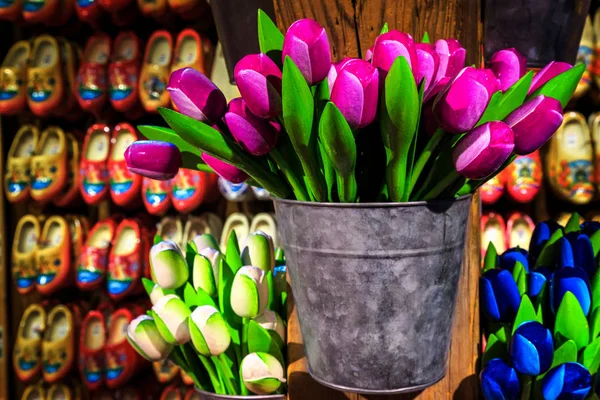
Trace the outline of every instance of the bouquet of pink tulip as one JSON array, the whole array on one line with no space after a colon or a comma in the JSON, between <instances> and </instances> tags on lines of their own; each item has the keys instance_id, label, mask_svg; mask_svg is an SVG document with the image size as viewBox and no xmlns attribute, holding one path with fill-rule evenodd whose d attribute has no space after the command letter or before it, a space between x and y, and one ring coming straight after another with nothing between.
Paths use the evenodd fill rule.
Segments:
<instances>
[{"instance_id":1,"label":"bouquet of pink tulip","mask_svg":"<svg viewBox=\"0 0 600 400\"><path fill-rule=\"evenodd\" d=\"M224 95L207 77L190 68L174 71L167 87L179 112L166 109L159 110L171 129L141 125L140 130L150 141L132 143L125 156L132 171L157 179L170 179L177 171L177 167L214 171L229 181L240 183L248 179L277 197L304 201L335 202L405 201L450 198L474 192L483 182L498 173L518 155L529 154L543 145L562 123L562 111L572 94L586 66L553 62L536 74L526 72L525 59L514 49L501 50L494 55L487 70L464 66L466 51L456 39L440 40L430 45L427 34L419 44L408 34L384 28L367 54L366 60L349 58L332 64L327 32L317 22L307 19L295 21L284 36L264 12L259 11L258 26L261 54L246 55L235 67L235 80L242 97L234 99L227 105Z\"/></svg>"}]
</instances>

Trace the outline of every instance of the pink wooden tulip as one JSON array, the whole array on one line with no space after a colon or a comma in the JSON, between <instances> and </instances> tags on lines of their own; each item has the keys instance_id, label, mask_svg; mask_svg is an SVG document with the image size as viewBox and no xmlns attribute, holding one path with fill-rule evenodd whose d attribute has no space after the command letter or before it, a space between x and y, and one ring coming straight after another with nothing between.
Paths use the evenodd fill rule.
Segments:
<instances>
[{"instance_id":1,"label":"pink wooden tulip","mask_svg":"<svg viewBox=\"0 0 600 400\"><path fill-rule=\"evenodd\" d=\"M328 85L330 93L331 94L335 81L337 78L339 72L344 65L348 62L354 59L352 58L347 57L340 61L332 64L329 70L327 78L328 82Z\"/></svg>"},{"instance_id":2,"label":"pink wooden tulip","mask_svg":"<svg viewBox=\"0 0 600 400\"><path fill-rule=\"evenodd\" d=\"M364 127L372 123L377 115L379 76L378 70L366 61L359 59L351 59L343 64L339 71L331 92L331 101L338 107L352 129L356 129Z\"/></svg>"},{"instance_id":3,"label":"pink wooden tulip","mask_svg":"<svg viewBox=\"0 0 600 400\"><path fill-rule=\"evenodd\" d=\"M282 52L283 61L285 62L285 57L289 55L299 69L309 85L313 85L320 82L327 77L331 63L331 56L329 43L327 33L316 21L309 19L300 19L292 24L285 35Z\"/></svg>"},{"instance_id":4,"label":"pink wooden tulip","mask_svg":"<svg viewBox=\"0 0 600 400\"><path fill-rule=\"evenodd\" d=\"M279 124L262 119L252 113L246 103L242 98L235 98L229 104L229 111L224 115L224 120L232 135L241 147L247 152L253 155L259 156L267 154L274 148L277 143L280 128Z\"/></svg>"},{"instance_id":5,"label":"pink wooden tulip","mask_svg":"<svg viewBox=\"0 0 600 400\"><path fill-rule=\"evenodd\" d=\"M236 184L245 182L248 178L248 175L243 171L234 166L227 163L209 155L205 153L202 154L202 158L206 164L214 170L218 175L222 177L228 181Z\"/></svg>"},{"instance_id":6,"label":"pink wooden tulip","mask_svg":"<svg viewBox=\"0 0 600 400\"><path fill-rule=\"evenodd\" d=\"M529 89L528 95L533 94L537 89L556 76L572 68L572 65L564 62L560 62L552 61L536 74L533 78L530 90Z\"/></svg>"},{"instance_id":7,"label":"pink wooden tulip","mask_svg":"<svg viewBox=\"0 0 600 400\"><path fill-rule=\"evenodd\" d=\"M181 113L195 119L208 123L213 123L221 119L227 108L227 103L223 94L215 84L208 78L197 70L188 67L176 71L171 74L170 80L167 88L173 102Z\"/></svg>"},{"instance_id":8,"label":"pink wooden tulip","mask_svg":"<svg viewBox=\"0 0 600 400\"><path fill-rule=\"evenodd\" d=\"M561 125L563 118L562 106L559 101L553 98L540 95L528 101L514 111L505 119L505 123L511 127L514 133L514 139L515 145L514 152L519 155L526 155L531 153L540 148L556 131Z\"/></svg>"},{"instance_id":9,"label":"pink wooden tulip","mask_svg":"<svg viewBox=\"0 0 600 400\"><path fill-rule=\"evenodd\" d=\"M174 178L177 174L181 165L181 154L179 149L173 144L166 142L159 141L141 140L133 143L126 148L124 155L128 169L132 172L152 179L164 181Z\"/></svg>"},{"instance_id":10,"label":"pink wooden tulip","mask_svg":"<svg viewBox=\"0 0 600 400\"><path fill-rule=\"evenodd\" d=\"M238 62L234 70L235 81L242 96L253 114L261 118L273 118L279 116L282 110L281 97L281 83L282 73L275 63L267 56L267 55L262 54L257 54L247 55Z\"/></svg>"},{"instance_id":11,"label":"pink wooden tulip","mask_svg":"<svg viewBox=\"0 0 600 400\"><path fill-rule=\"evenodd\" d=\"M503 92L507 90L522 77L526 74L526 58L514 48L509 48L494 53L489 63L489 67L500 81L500 88Z\"/></svg>"},{"instance_id":12,"label":"pink wooden tulip","mask_svg":"<svg viewBox=\"0 0 600 400\"><path fill-rule=\"evenodd\" d=\"M471 179L484 179L492 174L501 167L511 154L514 148L514 136L513 132L509 126L503 122L499 121L493 121L481 125L466 134L456 145L453 150L453 158L455 167L458 172L465 177Z\"/></svg>"},{"instance_id":13,"label":"pink wooden tulip","mask_svg":"<svg viewBox=\"0 0 600 400\"><path fill-rule=\"evenodd\" d=\"M433 80L436 76L439 63L439 57L433 45L426 43L416 43L417 64L415 69L414 67L414 73L417 84L420 84L423 79L425 79L425 85L424 89L427 90L434 81Z\"/></svg>"},{"instance_id":14,"label":"pink wooden tulip","mask_svg":"<svg viewBox=\"0 0 600 400\"><path fill-rule=\"evenodd\" d=\"M466 55L466 51L457 39L440 39L435 44L435 49L439 57L439 64L435 80L436 82L444 77L454 78L464 67Z\"/></svg>"},{"instance_id":15,"label":"pink wooden tulip","mask_svg":"<svg viewBox=\"0 0 600 400\"><path fill-rule=\"evenodd\" d=\"M442 90L436 98L433 107L433 112L442 127L447 131L453 133L462 133L471 130L479 120L483 114L494 92L498 90L499 86L499 82L491 70L487 69L478 69L471 67L466 67Z\"/></svg>"},{"instance_id":16,"label":"pink wooden tulip","mask_svg":"<svg viewBox=\"0 0 600 400\"><path fill-rule=\"evenodd\" d=\"M400 32L396 30L393 30L380 35L376 38L373 48L372 60L371 61L374 66L385 72L389 71L393 63L398 56L403 56L413 71L417 64L417 57L415 45L412 37L408 34Z\"/></svg>"},{"instance_id":17,"label":"pink wooden tulip","mask_svg":"<svg viewBox=\"0 0 600 400\"><path fill-rule=\"evenodd\" d=\"M448 84L451 80L451 78L447 77L445 77L432 84L424 93L424 99L423 103L425 104L431 100L441 92Z\"/></svg>"}]
</instances>

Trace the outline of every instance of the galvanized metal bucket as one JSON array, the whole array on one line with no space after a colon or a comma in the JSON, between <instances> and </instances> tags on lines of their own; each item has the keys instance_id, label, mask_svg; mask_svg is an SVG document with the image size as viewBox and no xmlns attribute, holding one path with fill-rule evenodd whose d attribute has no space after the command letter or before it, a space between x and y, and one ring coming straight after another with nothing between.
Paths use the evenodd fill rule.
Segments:
<instances>
[{"instance_id":1,"label":"galvanized metal bucket","mask_svg":"<svg viewBox=\"0 0 600 400\"><path fill-rule=\"evenodd\" d=\"M220 395L213 393L203 391L196 388L196 391L199 395L200 399L205 400L285 400L286 396L284 395L260 395L242 396L224 395Z\"/></svg>"},{"instance_id":2,"label":"galvanized metal bucket","mask_svg":"<svg viewBox=\"0 0 600 400\"><path fill-rule=\"evenodd\" d=\"M286 255L289 274L311 376L324 385L338 390L368 394L390 394L417 391L427 387L445 377L456 296L463 254L471 200L470 195L455 200L426 202L354 204L320 203L274 200L281 243Z\"/></svg>"}]
</instances>

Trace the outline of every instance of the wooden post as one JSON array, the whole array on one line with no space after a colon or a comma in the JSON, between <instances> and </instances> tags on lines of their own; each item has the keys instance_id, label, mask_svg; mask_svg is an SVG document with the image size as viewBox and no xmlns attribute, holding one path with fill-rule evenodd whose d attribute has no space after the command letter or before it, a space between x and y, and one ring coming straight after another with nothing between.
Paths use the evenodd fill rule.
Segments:
<instances>
[{"instance_id":1,"label":"wooden post","mask_svg":"<svg viewBox=\"0 0 600 400\"><path fill-rule=\"evenodd\" d=\"M334 60L341 60L344 56L359 57L372 46L384 23L388 23L390 28L410 33L418 42L427 30L432 41L442 38L457 38L467 50L467 65L480 64L482 36L481 4L478 0L273 0L279 28L283 31L294 21L301 18L313 18L328 30ZM328 400L349 399L353 400L372 399L383 400L420 399L435 400L452 399L478 399L477 357L480 345L478 294L478 284L480 264L480 208L479 195L473 200L463 267L460 280L447 376L437 384L419 393L394 396L371 396L365 397L355 394L338 392L324 387L312 380L308 374L296 312L291 300L289 306L288 344L290 363L288 371L289 400Z\"/></svg>"}]
</instances>

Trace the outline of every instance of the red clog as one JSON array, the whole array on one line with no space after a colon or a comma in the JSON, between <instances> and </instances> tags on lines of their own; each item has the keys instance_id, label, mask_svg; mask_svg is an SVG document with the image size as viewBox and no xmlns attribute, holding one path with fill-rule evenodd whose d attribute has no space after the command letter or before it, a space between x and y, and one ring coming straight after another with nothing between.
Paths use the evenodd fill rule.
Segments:
<instances>
[{"instance_id":1,"label":"red clog","mask_svg":"<svg viewBox=\"0 0 600 400\"><path fill-rule=\"evenodd\" d=\"M103 124L95 124L89 128L85 136L80 165L80 191L85 202L90 205L95 205L106 198L109 193L109 180L107 164L110 152L110 128Z\"/></svg>"},{"instance_id":2,"label":"red clog","mask_svg":"<svg viewBox=\"0 0 600 400\"><path fill-rule=\"evenodd\" d=\"M110 84L109 89L111 105L119 112L126 112L135 107L139 99L138 93L139 89L138 84L141 60L141 43L135 32L129 31L121 33L115 40L114 45L114 51L111 64L109 66L109 78Z\"/></svg>"},{"instance_id":3,"label":"red clog","mask_svg":"<svg viewBox=\"0 0 600 400\"><path fill-rule=\"evenodd\" d=\"M108 336L105 348L106 366L106 381L108 388L113 389L123 386L143 367L145 361L133 348L127 341L127 327L134 318L134 316L128 308L121 308L114 312L108 326Z\"/></svg>"},{"instance_id":4,"label":"red clog","mask_svg":"<svg viewBox=\"0 0 600 400\"><path fill-rule=\"evenodd\" d=\"M80 67L77 80L78 84L77 97L81 108L89 112L98 113L106 102L108 89L107 69L111 50L111 39L106 33L97 33L89 39L84 50L82 63Z\"/></svg>"},{"instance_id":5,"label":"red clog","mask_svg":"<svg viewBox=\"0 0 600 400\"><path fill-rule=\"evenodd\" d=\"M98 0L98 1L103 8L108 11L112 13L118 12L128 6L132 1L133 0Z\"/></svg>"},{"instance_id":6,"label":"red clog","mask_svg":"<svg viewBox=\"0 0 600 400\"><path fill-rule=\"evenodd\" d=\"M5 0L0 3L0 20L11 21L17 20L20 16L22 12L23 0Z\"/></svg>"},{"instance_id":7,"label":"red clog","mask_svg":"<svg viewBox=\"0 0 600 400\"><path fill-rule=\"evenodd\" d=\"M530 216L523 213L518 212L514 212L508 217L506 232L508 248L514 248L519 247L522 249L528 249L535 226L535 225Z\"/></svg>"},{"instance_id":8,"label":"red clog","mask_svg":"<svg viewBox=\"0 0 600 400\"><path fill-rule=\"evenodd\" d=\"M104 315L98 311L90 311L83 321L80 335L79 350L79 372L82 380L89 390L94 391L101 387L105 380L105 356L104 349L106 341L106 331Z\"/></svg>"},{"instance_id":9,"label":"red clog","mask_svg":"<svg viewBox=\"0 0 600 400\"><path fill-rule=\"evenodd\" d=\"M143 230L136 219L124 219L117 228L111 249L109 255L109 260L107 282L107 288L109 296L114 300L120 300L130 295L138 292L142 289L141 280L144 268L144 253Z\"/></svg>"},{"instance_id":10,"label":"red clog","mask_svg":"<svg viewBox=\"0 0 600 400\"><path fill-rule=\"evenodd\" d=\"M49 21L56 16L58 8L60 7L59 0L23 0L23 16L26 22L30 24L45 22Z\"/></svg>"},{"instance_id":11,"label":"red clog","mask_svg":"<svg viewBox=\"0 0 600 400\"><path fill-rule=\"evenodd\" d=\"M491 241L497 250L498 254L502 254L507 248L506 231L506 225L502 216L494 212L487 212L482 215L481 220L481 255L483 260L489 244Z\"/></svg>"},{"instance_id":12,"label":"red clog","mask_svg":"<svg viewBox=\"0 0 600 400\"><path fill-rule=\"evenodd\" d=\"M507 178L506 182L508 194L516 201L522 203L527 203L533 201L540 189L542 182L542 169L539 151L537 151L525 156L519 156L506 168L505 173Z\"/></svg>"},{"instance_id":13,"label":"red clog","mask_svg":"<svg viewBox=\"0 0 600 400\"><path fill-rule=\"evenodd\" d=\"M103 282L108 268L110 247L116 232L117 224L114 219L108 218L95 224L89 233L85 244L82 249L77 271L76 284L82 290L93 290L99 288Z\"/></svg>"},{"instance_id":14,"label":"red clog","mask_svg":"<svg viewBox=\"0 0 600 400\"><path fill-rule=\"evenodd\" d=\"M503 194L505 190L505 185L504 174L503 172L490 179L482 185L480 191L482 203L490 205L496 203L500 199Z\"/></svg>"},{"instance_id":15,"label":"red clog","mask_svg":"<svg viewBox=\"0 0 600 400\"><path fill-rule=\"evenodd\" d=\"M165 388L162 393L160 397L160 400L184 400L181 389L176 385L174 384Z\"/></svg>"},{"instance_id":16,"label":"red clog","mask_svg":"<svg viewBox=\"0 0 600 400\"><path fill-rule=\"evenodd\" d=\"M75 8L78 18L83 21L89 23L95 23L104 11L96 0L76 0Z\"/></svg>"},{"instance_id":17,"label":"red clog","mask_svg":"<svg viewBox=\"0 0 600 400\"><path fill-rule=\"evenodd\" d=\"M171 198L170 194L172 185L171 181L159 181L144 177L142 181L142 197L146 210L151 214L161 216L167 212L171 205Z\"/></svg>"},{"instance_id":18,"label":"red clog","mask_svg":"<svg viewBox=\"0 0 600 400\"><path fill-rule=\"evenodd\" d=\"M111 153L108 163L108 168L110 176L110 194L113 201L116 205L123 207L135 207L141 204L140 194L142 183L142 176L130 172L127 167L124 156L125 151L130 144L138 140L137 130L128 123L120 123L113 129Z\"/></svg>"},{"instance_id":19,"label":"red clog","mask_svg":"<svg viewBox=\"0 0 600 400\"><path fill-rule=\"evenodd\" d=\"M173 180L173 184L171 196L173 204L176 210L181 213L189 213L197 208L211 197L217 189L217 184L218 178L216 174L181 168Z\"/></svg>"}]
</instances>

